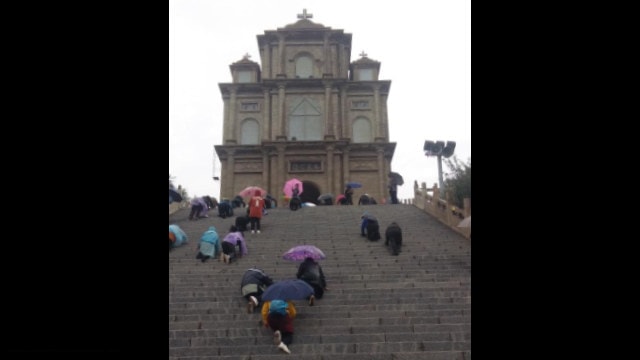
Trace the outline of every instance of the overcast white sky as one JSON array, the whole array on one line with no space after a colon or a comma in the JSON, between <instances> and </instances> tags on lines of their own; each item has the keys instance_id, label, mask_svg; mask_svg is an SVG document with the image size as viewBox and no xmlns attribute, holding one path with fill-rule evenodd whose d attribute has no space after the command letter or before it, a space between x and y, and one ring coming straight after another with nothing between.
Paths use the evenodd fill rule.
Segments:
<instances>
[{"instance_id":1,"label":"overcast white sky","mask_svg":"<svg viewBox=\"0 0 640 360\"><path fill-rule=\"evenodd\" d=\"M312 16L311 21L352 34L351 62L359 59L363 50L370 58L381 62L379 80L391 80L388 107L390 141L397 143L391 168L404 176L405 185L398 188L398 197L402 199L412 197L414 180L432 185L438 181L437 160L433 157L425 157L423 150L424 140L456 141L455 155L464 162L471 158L471 0L405 0L385 1L363 0L241 0L169 0L169 172L174 178L174 184L183 186L191 196L211 195L219 198L219 182L214 180L214 146L222 143L223 103L218 84L231 82L230 64L239 60L247 52L253 61L260 62L256 35L295 23L305 7ZM220 166L216 159L216 175L220 175ZM449 172L443 160L443 173Z\"/></svg>"}]
</instances>

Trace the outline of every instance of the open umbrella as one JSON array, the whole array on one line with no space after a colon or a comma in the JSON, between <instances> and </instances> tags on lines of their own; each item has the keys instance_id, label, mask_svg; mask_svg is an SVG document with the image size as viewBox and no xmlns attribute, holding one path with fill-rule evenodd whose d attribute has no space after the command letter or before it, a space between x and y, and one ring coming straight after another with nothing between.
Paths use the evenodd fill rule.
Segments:
<instances>
[{"instance_id":1,"label":"open umbrella","mask_svg":"<svg viewBox=\"0 0 640 360\"><path fill-rule=\"evenodd\" d=\"M358 182L348 182L347 181L346 186L350 186L350 187L355 189L356 188L361 188L362 186L362 184Z\"/></svg>"},{"instance_id":2,"label":"open umbrella","mask_svg":"<svg viewBox=\"0 0 640 360\"><path fill-rule=\"evenodd\" d=\"M394 172L389 172L388 177L398 185L403 185L404 183L403 177L398 173Z\"/></svg>"},{"instance_id":3,"label":"open umbrella","mask_svg":"<svg viewBox=\"0 0 640 360\"><path fill-rule=\"evenodd\" d=\"M319 196L317 200L321 205L332 205L333 203L334 194L327 193Z\"/></svg>"},{"instance_id":4,"label":"open umbrella","mask_svg":"<svg viewBox=\"0 0 640 360\"><path fill-rule=\"evenodd\" d=\"M257 186L249 186L239 192L238 195L242 197L250 197L254 196L256 191L260 191L260 196L264 197L267 193L266 190L263 189Z\"/></svg>"},{"instance_id":5,"label":"open umbrella","mask_svg":"<svg viewBox=\"0 0 640 360\"><path fill-rule=\"evenodd\" d=\"M262 301L283 300L303 300L314 294L314 289L309 284L302 280L298 279L284 280L275 282L271 285L262 293Z\"/></svg>"},{"instance_id":6,"label":"open umbrella","mask_svg":"<svg viewBox=\"0 0 640 360\"><path fill-rule=\"evenodd\" d=\"M286 260L298 261L302 261L306 259L304 258L310 257L316 260L321 260L326 258L324 252L315 246L311 245L299 245L294 247L293 247L283 254L282 258Z\"/></svg>"},{"instance_id":7,"label":"open umbrella","mask_svg":"<svg viewBox=\"0 0 640 360\"><path fill-rule=\"evenodd\" d=\"M343 194L339 194L336 198L336 204L340 204L342 200L346 198L347 197Z\"/></svg>"},{"instance_id":8,"label":"open umbrella","mask_svg":"<svg viewBox=\"0 0 640 360\"><path fill-rule=\"evenodd\" d=\"M293 196L293 190L296 185L297 185L299 192L298 190L298 195L302 194L303 190L303 182L296 178L292 178L292 179L287 180L283 188L283 190L284 194L290 198L294 197Z\"/></svg>"},{"instance_id":9,"label":"open umbrella","mask_svg":"<svg viewBox=\"0 0 640 360\"><path fill-rule=\"evenodd\" d=\"M469 216L461 221L457 226L458 227L463 227L461 228L467 227L471 227L471 216Z\"/></svg>"}]
</instances>

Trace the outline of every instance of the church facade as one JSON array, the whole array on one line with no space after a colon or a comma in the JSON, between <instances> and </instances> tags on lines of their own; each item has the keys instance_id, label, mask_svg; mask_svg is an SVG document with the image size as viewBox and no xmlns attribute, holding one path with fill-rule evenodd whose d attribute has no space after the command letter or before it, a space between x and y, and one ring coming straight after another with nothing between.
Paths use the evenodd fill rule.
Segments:
<instances>
[{"instance_id":1,"label":"church facade","mask_svg":"<svg viewBox=\"0 0 640 360\"><path fill-rule=\"evenodd\" d=\"M374 197L379 204L388 198L388 175L396 144L389 142L387 102L391 81L378 79L381 63L369 58L362 52L358 60L351 62L351 35L311 21L312 15L305 10L297 22L257 36L261 66L246 55L240 60L230 65L232 82L219 84L224 105L222 144L214 147L221 165L220 198L231 198L247 186L260 186L282 203L282 187L288 179L297 178L303 182L302 201L316 202L319 195L329 193L335 196L343 194L347 182L359 182L363 187L355 189L354 204L364 192Z\"/></svg>"}]
</instances>

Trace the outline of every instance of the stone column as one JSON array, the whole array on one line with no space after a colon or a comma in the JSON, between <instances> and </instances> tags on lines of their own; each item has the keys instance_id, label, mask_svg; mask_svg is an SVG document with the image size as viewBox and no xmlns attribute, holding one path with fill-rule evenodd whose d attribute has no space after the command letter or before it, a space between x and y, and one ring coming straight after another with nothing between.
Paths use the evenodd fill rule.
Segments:
<instances>
[{"instance_id":1,"label":"stone column","mask_svg":"<svg viewBox=\"0 0 640 360\"><path fill-rule=\"evenodd\" d=\"M282 74L281 75L286 77L285 56L285 52L284 35L280 34L279 37L278 55L279 57L279 70L278 74Z\"/></svg>"},{"instance_id":2,"label":"stone column","mask_svg":"<svg viewBox=\"0 0 640 360\"><path fill-rule=\"evenodd\" d=\"M276 183L275 185L276 189L281 188L286 180L285 176L288 176L288 170L286 167L285 158L286 146L283 144L277 144L278 158L278 168L276 172L278 174ZM282 191L278 191L279 196ZM283 200L277 199L281 202Z\"/></svg>"},{"instance_id":3,"label":"stone column","mask_svg":"<svg viewBox=\"0 0 640 360\"><path fill-rule=\"evenodd\" d=\"M261 136L262 140L271 140L273 135L271 129L272 126L270 112L270 99L269 95L270 89L264 89L263 92L264 95L262 111L262 132Z\"/></svg>"},{"instance_id":4,"label":"stone column","mask_svg":"<svg viewBox=\"0 0 640 360\"><path fill-rule=\"evenodd\" d=\"M286 130L285 115L285 84L278 84L278 109L279 115L278 113L279 118L278 125L279 127L278 131L280 139L286 140L287 136Z\"/></svg>"},{"instance_id":5,"label":"stone column","mask_svg":"<svg viewBox=\"0 0 640 360\"><path fill-rule=\"evenodd\" d=\"M378 85L374 85L374 104L373 109L374 125L375 123L374 130L374 141L385 141L382 137L383 134L382 123L380 115L380 88Z\"/></svg>"},{"instance_id":6,"label":"stone column","mask_svg":"<svg viewBox=\"0 0 640 360\"><path fill-rule=\"evenodd\" d=\"M264 57L263 62L264 62L262 70L263 72L263 78L264 80L266 74L266 78L270 79L273 78L273 73L271 59L271 52L272 54L271 43L269 37L265 37L265 44Z\"/></svg>"},{"instance_id":7,"label":"stone column","mask_svg":"<svg viewBox=\"0 0 640 360\"><path fill-rule=\"evenodd\" d=\"M262 183L265 190L269 191L270 187L269 180L269 150L265 149L262 152L263 161L262 162Z\"/></svg>"},{"instance_id":8,"label":"stone column","mask_svg":"<svg viewBox=\"0 0 640 360\"><path fill-rule=\"evenodd\" d=\"M338 121L339 125L340 133L338 134L339 138L347 138L349 133L347 129L348 123L348 118L347 120L348 115L347 92L346 85L343 85L340 90L340 113Z\"/></svg>"},{"instance_id":9,"label":"stone column","mask_svg":"<svg viewBox=\"0 0 640 360\"><path fill-rule=\"evenodd\" d=\"M234 86L231 90L229 105L229 112L227 124L227 139L226 143L237 144L236 137L235 138L237 111L236 106L236 99L237 91Z\"/></svg>"},{"instance_id":10,"label":"stone column","mask_svg":"<svg viewBox=\"0 0 640 360\"><path fill-rule=\"evenodd\" d=\"M221 199L225 197L231 199L235 193L234 194L235 172L235 157L234 159L235 149L228 149L227 152L228 155L227 160L227 170L225 173L225 179L226 184L224 190L224 194L221 188Z\"/></svg>"},{"instance_id":11,"label":"stone column","mask_svg":"<svg viewBox=\"0 0 640 360\"><path fill-rule=\"evenodd\" d=\"M326 163L326 177L327 185L326 189L329 189L330 192L332 188L333 189L334 165L333 166L334 150L335 149L334 145L328 145L326 149L327 154Z\"/></svg>"},{"instance_id":12,"label":"stone column","mask_svg":"<svg viewBox=\"0 0 640 360\"><path fill-rule=\"evenodd\" d=\"M471 199L469 198L464 198L463 201L464 210L464 214L465 218L471 216Z\"/></svg>"},{"instance_id":13,"label":"stone column","mask_svg":"<svg viewBox=\"0 0 640 360\"><path fill-rule=\"evenodd\" d=\"M342 182L340 192L338 193L343 193L346 186L346 182L351 180L350 179L350 168L349 163L350 161L349 156L350 148L346 145L343 150L343 175L344 177Z\"/></svg>"},{"instance_id":14,"label":"stone column","mask_svg":"<svg viewBox=\"0 0 640 360\"><path fill-rule=\"evenodd\" d=\"M331 140L335 139L333 131L333 120L331 115L332 111L331 96L332 85L331 82L324 82L325 90L325 95L324 99L325 103L324 115L325 133L325 140Z\"/></svg>"},{"instance_id":15,"label":"stone column","mask_svg":"<svg viewBox=\"0 0 640 360\"><path fill-rule=\"evenodd\" d=\"M385 183L386 174L385 171L384 152L384 148L381 146L376 149L377 154L378 170L379 193L380 197L378 199L386 198Z\"/></svg>"},{"instance_id":16,"label":"stone column","mask_svg":"<svg viewBox=\"0 0 640 360\"><path fill-rule=\"evenodd\" d=\"M229 108L230 108L229 101L230 103L229 97L223 97L223 140L222 138L223 144L226 144L228 139L229 139L229 132L228 128L229 128L230 119Z\"/></svg>"}]
</instances>

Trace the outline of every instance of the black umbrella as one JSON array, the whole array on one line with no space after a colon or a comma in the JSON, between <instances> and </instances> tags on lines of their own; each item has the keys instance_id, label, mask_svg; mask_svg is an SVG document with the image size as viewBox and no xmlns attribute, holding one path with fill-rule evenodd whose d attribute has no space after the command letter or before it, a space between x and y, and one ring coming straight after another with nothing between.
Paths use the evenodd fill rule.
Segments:
<instances>
[{"instance_id":1,"label":"black umbrella","mask_svg":"<svg viewBox=\"0 0 640 360\"><path fill-rule=\"evenodd\" d=\"M403 185L404 183L403 177L398 173L394 172L390 172L388 175L390 179L396 183L398 185Z\"/></svg>"},{"instance_id":2,"label":"black umbrella","mask_svg":"<svg viewBox=\"0 0 640 360\"><path fill-rule=\"evenodd\" d=\"M321 205L332 205L333 203L334 195L329 193L327 193L319 196L317 200Z\"/></svg>"}]
</instances>

